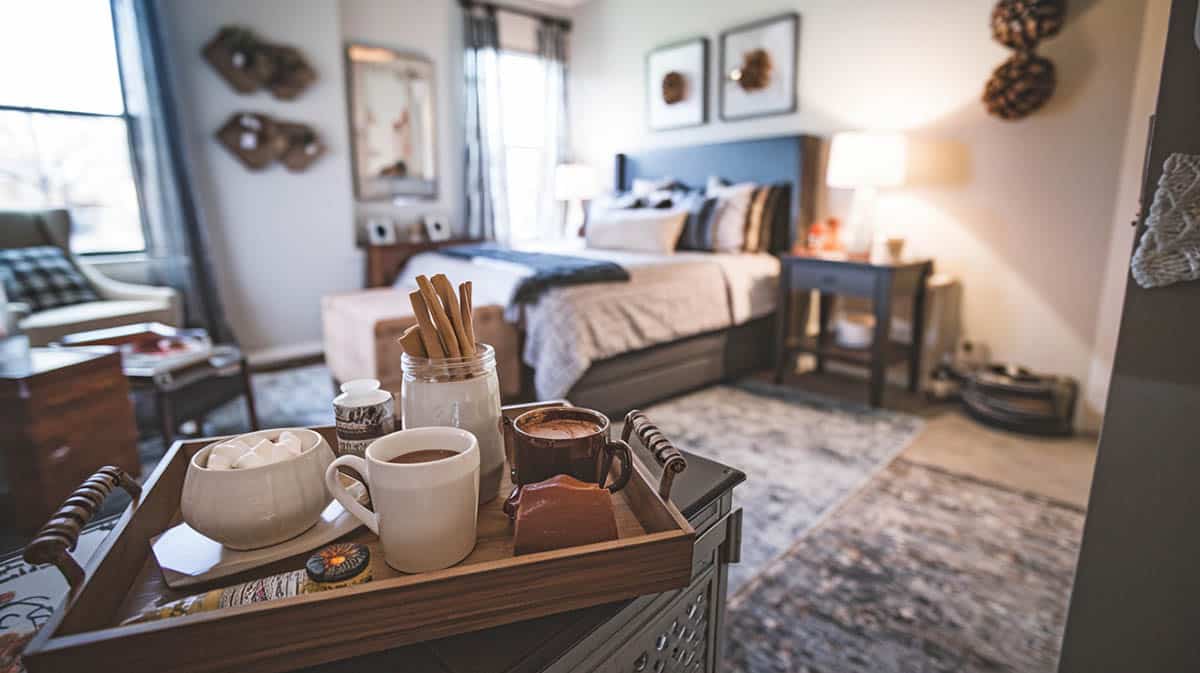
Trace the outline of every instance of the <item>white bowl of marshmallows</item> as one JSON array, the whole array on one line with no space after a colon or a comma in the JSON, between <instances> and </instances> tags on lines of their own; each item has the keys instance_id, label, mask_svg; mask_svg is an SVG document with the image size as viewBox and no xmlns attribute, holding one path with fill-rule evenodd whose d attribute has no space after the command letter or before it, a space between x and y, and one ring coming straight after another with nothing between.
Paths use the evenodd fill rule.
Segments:
<instances>
[{"instance_id":1,"label":"white bowl of marshmallows","mask_svg":"<svg viewBox=\"0 0 1200 673\"><path fill-rule=\"evenodd\" d=\"M258 431L215 442L199 450L191 459L183 486L181 508L184 520L191 528L231 549L244 550L274 545L301 534L317 522L330 499L324 484L324 473L335 457L329 445L319 433L304 427Z\"/></svg>"}]
</instances>

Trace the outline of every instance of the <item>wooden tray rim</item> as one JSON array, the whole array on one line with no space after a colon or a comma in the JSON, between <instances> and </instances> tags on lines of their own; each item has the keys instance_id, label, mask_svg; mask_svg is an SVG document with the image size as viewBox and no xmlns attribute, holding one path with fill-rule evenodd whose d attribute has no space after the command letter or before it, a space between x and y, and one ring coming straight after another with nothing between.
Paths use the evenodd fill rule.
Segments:
<instances>
[{"instance_id":1,"label":"wooden tray rim","mask_svg":"<svg viewBox=\"0 0 1200 673\"><path fill-rule=\"evenodd\" d=\"M413 585L432 585L463 577L539 564L547 561L580 558L614 553L622 550L688 539L694 544L695 531L671 500L663 500L653 487L654 480L637 453L632 456L635 476L643 481L673 519L677 529L617 540L572 547L570 555L559 550L516 556L506 559L453 567L433 572L402 576L333 591L308 594L262 603L239 606L141 624L117 625L72 634L55 635L63 621L77 606L77 601L93 580L93 576L122 536L141 502L146 500L170 465L179 458L185 444L210 443L223 437L175 441L145 483L141 497L128 505L114 527L87 561L84 581L76 588L68 591L51 616L40 628L24 651L24 658L36 658L40 655L57 653L98 642L146 635L218 621L246 619L260 613L271 613L297 606L341 601L350 602L360 595L402 590Z\"/></svg>"}]
</instances>

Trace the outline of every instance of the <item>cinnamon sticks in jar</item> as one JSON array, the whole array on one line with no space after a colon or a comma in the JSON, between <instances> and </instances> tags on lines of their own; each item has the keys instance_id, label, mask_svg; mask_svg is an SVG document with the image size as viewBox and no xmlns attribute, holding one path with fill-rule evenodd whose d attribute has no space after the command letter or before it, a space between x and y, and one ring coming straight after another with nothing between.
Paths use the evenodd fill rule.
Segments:
<instances>
[{"instance_id":1,"label":"cinnamon sticks in jar","mask_svg":"<svg viewBox=\"0 0 1200 673\"><path fill-rule=\"evenodd\" d=\"M470 281L461 283L456 292L454 287L444 274L437 274L430 279L422 274L415 279L419 289L409 294L416 323L401 334L399 340L404 350L409 356L431 359L474 357L477 353L472 312L472 286Z\"/></svg>"}]
</instances>

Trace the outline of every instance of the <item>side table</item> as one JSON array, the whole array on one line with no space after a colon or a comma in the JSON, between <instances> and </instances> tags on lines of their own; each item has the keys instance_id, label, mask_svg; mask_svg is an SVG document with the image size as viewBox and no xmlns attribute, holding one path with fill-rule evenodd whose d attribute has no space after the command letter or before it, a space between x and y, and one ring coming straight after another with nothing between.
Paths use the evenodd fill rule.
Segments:
<instances>
[{"instance_id":1,"label":"side table","mask_svg":"<svg viewBox=\"0 0 1200 673\"><path fill-rule=\"evenodd\" d=\"M173 442L180 423L187 420L198 420L217 407L239 396L244 397L252 430L258 430L259 426L248 365L240 350L231 346L218 346L208 361L179 370L151 375L146 375L132 371L125 372L134 391L144 391L153 395L164 445L168 446Z\"/></svg>"},{"instance_id":2,"label":"side table","mask_svg":"<svg viewBox=\"0 0 1200 673\"><path fill-rule=\"evenodd\" d=\"M783 255L781 261L780 294L777 337L776 382L782 382L794 353L811 353L817 357L817 372L823 371L827 359L869 367L869 404L874 407L882 406L886 366L907 360L909 372L909 390L915 392L919 382L927 280L933 270L933 263L929 259L894 262L857 261L804 255ZM838 295L867 298L872 301L875 323L871 349L860 350L844 348L832 343L830 325L834 297ZM899 296L911 296L913 309L911 344L891 341L892 300ZM811 290L819 291L818 335L814 339L805 333L791 334L791 327L796 317L807 318Z\"/></svg>"},{"instance_id":3,"label":"side table","mask_svg":"<svg viewBox=\"0 0 1200 673\"><path fill-rule=\"evenodd\" d=\"M69 494L100 465L117 465L135 477L141 472L137 448L137 433L127 380L122 372L120 352L110 347L81 348L33 348L28 362L0 366L0 431L8 485L18 528L33 530L42 525Z\"/></svg>"}]
</instances>

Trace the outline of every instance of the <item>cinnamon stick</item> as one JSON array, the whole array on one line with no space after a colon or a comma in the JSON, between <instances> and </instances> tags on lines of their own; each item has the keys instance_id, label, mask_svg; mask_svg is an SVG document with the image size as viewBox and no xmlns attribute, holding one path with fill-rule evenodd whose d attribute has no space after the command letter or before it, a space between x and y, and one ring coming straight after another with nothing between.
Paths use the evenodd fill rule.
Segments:
<instances>
[{"instance_id":1,"label":"cinnamon stick","mask_svg":"<svg viewBox=\"0 0 1200 673\"><path fill-rule=\"evenodd\" d=\"M446 312L430 280L425 275L420 275L415 278L420 292L436 327L436 331L445 347L445 357L461 358L461 352L454 329Z\"/></svg>"},{"instance_id":2,"label":"cinnamon stick","mask_svg":"<svg viewBox=\"0 0 1200 673\"><path fill-rule=\"evenodd\" d=\"M452 284L444 274L438 274L432 277L432 283L450 319L461 353L463 357L473 356L475 352L473 341L469 340L464 325L464 317L461 310L461 306Z\"/></svg>"},{"instance_id":3,"label":"cinnamon stick","mask_svg":"<svg viewBox=\"0 0 1200 673\"><path fill-rule=\"evenodd\" d=\"M445 352L439 339L438 332L431 319L429 310L423 295L420 291L413 291L409 296L419 330L420 339L429 358L445 358Z\"/></svg>"},{"instance_id":4,"label":"cinnamon stick","mask_svg":"<svg viewBox=\"0 0 1200 673\"><path fill-rule=\"evenodd\" d=\"M414 324L405 330L398 339L404 350L408 355L415 357L427 358L428 356L422 340L419 324Z\"/></svg>"},{"instance_id":5,"label":"cinnamon stick","mask_svg":"<svg viewBox=\"0 0 1200 673\"><path fill-rule=\"evenodd\" d=\"M467 342L471 344L474 349L477 345L475 339L475 334L473 322L472 284L470 280L459 284L459 290L460 312L463 318L463 325Z\"/></svg>"}]
</instances>

